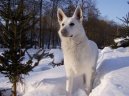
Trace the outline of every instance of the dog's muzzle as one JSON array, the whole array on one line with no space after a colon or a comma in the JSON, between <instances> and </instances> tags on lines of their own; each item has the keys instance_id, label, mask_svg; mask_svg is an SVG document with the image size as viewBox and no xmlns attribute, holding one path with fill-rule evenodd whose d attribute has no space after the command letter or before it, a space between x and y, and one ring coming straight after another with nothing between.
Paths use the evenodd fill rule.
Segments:
<instances>
[{"instance_id":1,"label":"dog's muzzle","mask_svg":"<svg viewBox=\"0 0 129 96\"><path fill-rule=\"evenodd\" d=\"M68 31L66 29L62 29L61 31L61 35L65 37L72 37L74 35L69 35Z\"/></svg>"}]
</instances>

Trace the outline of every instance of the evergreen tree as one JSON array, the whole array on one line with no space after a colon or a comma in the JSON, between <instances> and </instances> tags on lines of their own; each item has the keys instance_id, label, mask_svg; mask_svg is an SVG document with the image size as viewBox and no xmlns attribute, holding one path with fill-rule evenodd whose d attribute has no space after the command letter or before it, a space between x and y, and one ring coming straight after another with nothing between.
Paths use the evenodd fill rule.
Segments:
<instances>
[{"instance_id":1,"label":"evergreen tree","mask_svg":"<svg viewBox=\"0 0 129 96\"><path fill-rule=\"evenodd\" d=\"M2 19L1 25L2 24L1 30L2 32L0 33L4 46L7 48L1 56L0 54L0 72L5 75L5 76L9 78L10 82L13 84L12 89L12 96L17 96L16 87L17 89L17 83L23 79L22 75L25 75L29 73L34 67L38 65L39 61L38 59L36 63L34 63L32 62L32 58L30 58L27 62L23 62L23 61L25 58L25 54L26 52L29 47L28 45L27 32L30 31L32 27L31 22L33 14L29 13L27 13L24 5L24 1L22 0L20 0L19 4L17 6L13 6L12 8L10 1L12 0L5 0L6 2L3 1L1 6L0 4L0 15Z\"/></svg>"}]
</instances>

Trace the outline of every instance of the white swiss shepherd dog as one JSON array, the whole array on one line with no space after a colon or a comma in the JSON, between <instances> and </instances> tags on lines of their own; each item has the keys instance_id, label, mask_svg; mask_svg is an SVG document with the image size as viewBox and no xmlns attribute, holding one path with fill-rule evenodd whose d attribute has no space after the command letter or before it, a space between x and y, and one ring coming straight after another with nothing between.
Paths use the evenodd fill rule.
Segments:
<instances>
[{"instance_id":1,"label":"white swiss shepherd dog","mask_svg":"<svg viewBox=\"0 0 129 96\"><path fill-rule=\"evenodd\" d=\"M98 56L98 48L97 46L94 42L89 40L86 35L82 23L83 18L82 11L80 7L77 7L72 17L67 17L61 9L58 9L57 13L58 21L60 25L60 27L59 32L58 32L61 39L61 44L64 56L64 62L66 73L67 78L66 83L66 96L72 96L72 91L73 81L74 77L81 75L82 75L84 79L84 84L86 93L88 96L93 87L94 75L95 75L96 67Z\"/></svg>"}]
</instances>

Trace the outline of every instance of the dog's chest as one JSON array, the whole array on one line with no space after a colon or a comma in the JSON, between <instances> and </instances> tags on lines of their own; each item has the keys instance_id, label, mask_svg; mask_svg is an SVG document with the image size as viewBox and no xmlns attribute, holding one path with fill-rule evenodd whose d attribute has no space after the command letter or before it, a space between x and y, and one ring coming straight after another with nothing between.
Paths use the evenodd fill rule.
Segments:
<instances>
[{"instance_id":1,"label":"dog's chest","mask_svg":"<svg viewBox=\"0 0 129 96\"><path fill-rule=\"evenodd\" d=\"M88 55L87 53L89 53L86 51L89 51L85 49L88 49L86 47L86 43L85 45L83 44L74 44L70 43L64 46L61 47L63 47L64 59L66 63L67 61L67 64L74 64L72 65L77 64L79 64L80 65L86 62L86 59Z\"/></svg>"}]
</instances>

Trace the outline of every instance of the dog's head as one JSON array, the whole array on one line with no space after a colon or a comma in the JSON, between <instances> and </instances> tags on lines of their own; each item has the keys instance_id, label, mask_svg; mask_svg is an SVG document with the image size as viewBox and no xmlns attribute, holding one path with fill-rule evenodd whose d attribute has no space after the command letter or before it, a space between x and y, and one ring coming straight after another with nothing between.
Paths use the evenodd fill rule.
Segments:
<instances>
[{"instance_id":1,"label":"dog's head","mask_svg":"<svg viewBox=\"0 0 129 96\"><path fill-rule=\"evenodd\" d=\"M70 38L74 37L79 34L80 34L81 31L83 27L82 26L82 19L83 21L82 11L80 7L77 7L72 17L67 17L61 9L58 9L57 13L58 21L60 26L59 35L62 37L68 37L66 38L70 37Z\"/></svg>"}]
</instances>

